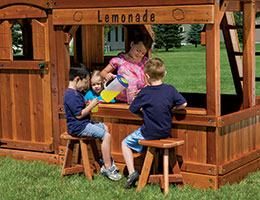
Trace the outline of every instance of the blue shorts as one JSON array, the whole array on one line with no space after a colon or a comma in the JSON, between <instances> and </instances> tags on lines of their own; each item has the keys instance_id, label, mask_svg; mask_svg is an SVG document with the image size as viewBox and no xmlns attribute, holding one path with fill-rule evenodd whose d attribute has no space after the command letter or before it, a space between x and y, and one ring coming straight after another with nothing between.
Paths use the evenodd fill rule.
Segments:
<instances>
[{"instance_id":1,"label":"blue shorts","mask_svg":"<svg viewBox=\"0 0 260 200\"><path fill-rule=\"evenodd\" d=\"M93 124L89 123L90 124L87 124L84 130L80 132L78 136L81 137L87 136L96 138L103 139L104 136L106 132L106 128L104 124L102 123L97 123Z\"/></svg>"},{"instance_id":2,"label":"blue shorts","mask_svg":"<svg viewBox=\"0 0 260 200\"><path fill-rule=\"evenodd\" d=\"M144 138L141 132L141 128L139 128L139 129L135 131L126 137L123 141L129 148L135 151L140 153L141 152L143 151L144 147L138 143L138 139L139 140L145 139Z\"/></svg>"}]
</instances>

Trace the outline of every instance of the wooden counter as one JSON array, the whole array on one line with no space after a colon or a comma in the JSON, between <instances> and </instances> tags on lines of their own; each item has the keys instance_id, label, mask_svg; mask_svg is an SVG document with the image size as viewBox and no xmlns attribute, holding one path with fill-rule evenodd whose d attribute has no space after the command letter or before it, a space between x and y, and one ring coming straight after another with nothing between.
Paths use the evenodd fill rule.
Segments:
<instances>
[{"instance_id":1,"label":"wooden counter","mask_svg":"<svg viewBox=\"0 0 260 200\"><path fill-rule=\"evenodd\" d=\"M181 168L184 179L184 183L190 184L196 187L207 188L218 188L228 182L232 182L240 180L244 176L248 174L247 169L254 171L259 167L260 159L260 125L260 105L251 108L218 117L207 115L205 109L201 108L194 108L188 107L184 110L175 112L173 117L172 130L171 135L176 138L184 139L185 143L183 146L177 148L177 153L184 160ZM117 104L100 104L98 113L92 113L92 117L98 121L104 122L109 128L110 133L112 137L112 143L111 148L113 158L120 167L125 166L121 148L121 142L125 137L140 127L143 123L142 119L130 112L128 104L115 103ZM142 165L142 161L137 160L136 165L137 169ZM237 177L235 174L241 174Z\"/></svg>"}]
</instances>

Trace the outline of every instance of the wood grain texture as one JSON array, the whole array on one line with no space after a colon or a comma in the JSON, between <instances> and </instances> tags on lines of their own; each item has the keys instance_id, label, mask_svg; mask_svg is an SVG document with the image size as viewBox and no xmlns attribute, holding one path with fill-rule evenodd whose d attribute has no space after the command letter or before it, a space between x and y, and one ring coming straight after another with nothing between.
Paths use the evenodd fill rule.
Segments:
<instances>
[{"instance_id":1,"label":"wood grain texture","mask_svg":"<svg viewBox=\"0 0 260 200\"><path fill-rule=\"evenodd\" d=\"M243 31L243 91L243 107L246 108L251 107L255 105L255 11L256 13L255 6L255 2L247 2L245 3L244 4L244 10Z\"/></svg>"},{"instance_id":2,"label":"wood grain texture","mask_svg":"<svg viewBox=\"0 0 260 200\"><path fill-rule=\"evenodd\" d=\"M0 23L0 60L13 60L12 48L12 39L11 28L12 24L9 21L5 20Z\"/></svg>"},{"instance_id":3,"label":"wood grain texture","mask_svg":"<svg viewBox=\"0 0 260 200\"><path fill-rule=\"evenodd\" d=\"M109 8L87 9L57 9L53 10L53 23L56 25L95 24L160 24L158 23L167 24L199 24L197 23L206 24L210 24L214 23L214 7L211 5L203 5L199 6L193 5L195 6L182 6L148 7L137 7Z\"/></svg>"},{"instance_id":4,"label":"wood grain texture","mask_svg":"<svg viewBox=\"0 0 260 200\"><path fill-rule=\"evenodd\" d=\"M220 22L218 21L219 17L218 18L219 12L219 6L217 3L215 6L215 23L212 25L206 25L206 81L207 87L206 85L207 101L207 114L218 116L222 115L221 114L220 106Z\"/></svg>"},{"instance_id":5,"label":"wood grain texture","mask_svg":"<svg viewBox=\"0 0 260 200\"><path fill-rule=\"evenodd\" d=\"M38 8L26 5L13 5L0 9L0 18L3 19L14 19L39 18L46 18L47 16L45 11Z\"/></svg>"}]
</instances>

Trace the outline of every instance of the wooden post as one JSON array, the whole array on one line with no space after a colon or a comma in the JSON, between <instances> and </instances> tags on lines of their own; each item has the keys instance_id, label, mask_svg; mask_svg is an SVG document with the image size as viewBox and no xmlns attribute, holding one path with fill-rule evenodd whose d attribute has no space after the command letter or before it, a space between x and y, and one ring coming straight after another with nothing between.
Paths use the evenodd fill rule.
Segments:
<instances>
[{"instance_id":1,"label":"wooden post","mask_svg":"<svg viewBox=\"0 0 260 200\"><path fill-rule=\"evenodd\" d=\"M244 91L243 96L243 108L247 108L251 107L255 105L255 10L255 0L248 2L244 2L244 6L243 31L243 87Z\"/></svg>"},{"instance_id":2,"label":"wooden post","mask_svg":"<svg viewBox=\"0 0 260 200\"><path fill-rule=\"evenodd\" d=\"M164 184L164 194L167 194L169 191L169 149L164 149L163 162L163 168ZM177 162L176 165L178 162L177 160Z\"/></svg>"},{"instance_id":3,"label":"wooden post","mask_svg":"<svg viewBox=\"0 0 260 200\"><path fill-rule=\"evenodd\" d=\"M206 88L207 94L207 114L212 115L219 116L221 115L220 102L220 24L218 15L219 13L219 5L215 3L215 19L214 24L207 24L206 27L206 80L207 90Z\"/></svg>"}]
</instances>

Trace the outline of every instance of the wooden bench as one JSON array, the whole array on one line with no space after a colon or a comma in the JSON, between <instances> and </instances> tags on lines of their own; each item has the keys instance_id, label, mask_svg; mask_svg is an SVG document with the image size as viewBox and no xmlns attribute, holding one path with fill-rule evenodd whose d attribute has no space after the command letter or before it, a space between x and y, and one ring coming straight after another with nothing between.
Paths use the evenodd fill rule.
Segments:
<instances>
[{"instance_id":1,"label":"wooden bench","mask_svg":"<svg viewBox=\"0 0 260 200\"><path fill-rule=\"evenodd\" d=\"M177 147L184 144L184 140L175 138L168 138L170 139L152 140L139 140L139 144L148 147L147 150L145 158L140 177L138 182L137 191L141 191L144 186L148 183L157 183L159 182L161 187L164 191L165 194L167 194L169 190L169 182L179 183L183 183L183 179L181 174L180 173L180 168L179 163L177 160L176 154L175 147ZM158 149L163 149L163 174L150 174L151 168L154 158L156 158L156 154ZM170 155L171 158L171 162L175 162L175 163L172 169L173 169L173 174L169 174L169 155ZM155 169L154 173L157 173ZM169 150L171 150L170 154L169 153Z\"/></svg>"},{"instance_id":2,"label":"wooden bench","mask_svg":"<svg viewBox=\"0 0 260 200\"><path fill-rule=\"evenodd\" d=\"M93 175L93 171L90 162L89 152L89 148L93 149L92 150L94 160L94 167L98 172L100 169L100 165L99 167L98 161L101 157L99 154L97 147L95 138L91 137L79 137L71 136L66 132L62 134L61 134L60 138L66 140L67 140L67 144L66 149L64 161L61 174L63 176L78 173L84 172L85 175L88 180L92 180ZM77 160L76 163L72 163L73 154L77 153L77 157L79 153L79 157L75 160ZM77 152L75 147L77 143L78 145L79 143L79 151Z\"/></svg>"}]
</instances>

